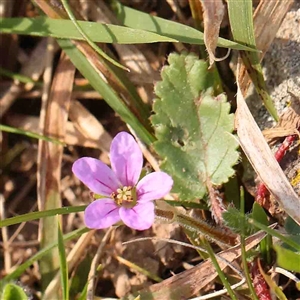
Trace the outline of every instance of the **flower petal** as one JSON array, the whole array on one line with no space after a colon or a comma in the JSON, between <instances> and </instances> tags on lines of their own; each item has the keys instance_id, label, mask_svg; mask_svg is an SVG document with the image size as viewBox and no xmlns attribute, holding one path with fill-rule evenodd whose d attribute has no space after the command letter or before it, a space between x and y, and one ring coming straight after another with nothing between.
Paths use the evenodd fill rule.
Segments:
<instances>
[{"instance_id":1,"label":"flower petal","mask_svg":"<svg viewBox=\"0 0 300 300\"><path fill-rule=\"evenodd\" d=\"M142 169L143 161L143 156L141 151L137 143L131 135L125 132L121 132L116 135L112 142L110 150L110 156L112 169L115 173L120 181L124 186L134 186L137 182L139 178Z\"/></svg>"},{"instance_id":2,"label":"flower petal","mask_svg":"<svg viewBox=\"0 0 300 300\"><path fill-rule=\"evenodd\" d=\"M122 220L127 226L137 230L144 230L149 229L152 225L153 224L155 215L154 210L154 203L152 202L148 202L146 203L142 203L138 204L132 208L129 208L121 207L119 212Z\"/></svg>"},{"instance_id":3,"label":"flower petal","mask_svg":"<svg viewBox=\"0 0 300 300\"><path fill-rule=\"evenodd\" d=\"M121 220L119 213L119 207L114 203L113 199L103 198L95 201L90 204L90 206L89 204L85 210L84 218L86 226L89 228L94 229L100 229L107 228Z\"/></svg>"},{"instance_id":4,"label":"flower petal","mask_svg":"<svg viewBox=\"0 0 300 300\"><path fill-rule=\"evenodd\" d=\"M154 172L152 173L147 175L139 181L138 185L137 186L137 198L139 203L148 201L153 200L159 199L163 197L170 192L171 188L172 190L173 182L172 177L163 172Z\"/></svg>"},{"instance_id":5,"label":"flower petal","mask_svg":"<svg viewBox=\"0 0 300 300\"><path fill-rule=\"evenodd\" d=\"M115 192L120 185L116 176L110 168L105 164L99 160L89 157L84 157L75 161L72 167L72 170L76 177L80 180L93 192L97 194L108 196L113 192Z\"/></svg>"}]
</instances>

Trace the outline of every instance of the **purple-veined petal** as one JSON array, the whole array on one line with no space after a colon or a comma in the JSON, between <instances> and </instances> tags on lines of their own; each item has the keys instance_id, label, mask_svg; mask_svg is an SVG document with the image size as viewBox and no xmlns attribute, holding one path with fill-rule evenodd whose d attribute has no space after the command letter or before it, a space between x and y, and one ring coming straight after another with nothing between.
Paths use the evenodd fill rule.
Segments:
<instances>
[{"instance_id":1,"label":"purple-veined petal","mask_svg":"<svg viewBox=\"0 0 300 300\"><path fill-rule=\"evenodd\" d=\"M125 132L121 132L116 135L112 142L110 150L110 157L112 169L115 173L120 181L124 186L134 186L137 182L139 178L142 169L143 161L143 156L141 151L137 143L133 137L129 134Z\"/></svg>"},{"instance_id":2,"label":"purple-veined petal","mask_svg":"<svg viewBox=\"0 0 300 300\"><path fill-rule=\"evenodd\" d=\"M93 202L85 208L84 219L85 223L88 228L95 229L100 229L107 228L121 220L119 213L119 208L112 199L104 198Z\"/></svg>"},{"instance_id":3,"label":"purple-veined petal","mask_svg":"<svg viewBox=\"0 0 300 300\"><path fill-rule=\"evenodd\" d=\"M110 196L112 192L115 192L120 185L116 176L110 168L105 164L99 160L89 157L84 157L75 161L72 167L73 172L79 180L80 180L94 193L106 196Z\"/></svg>"},{"instance_id":4,"label":"purple-veined petal","mask_svg":"<svg viewBox=\"0 0 300 300\"><path fill-rule=\"evenodd\" d=\"M137 199L138 203L142 203L147 201L159 199L163 197L170 192L171 189L173 185L173 181L171 177L167 174L163 172L154 172L152 173L147 175L139 181L138 185L137 186Z\"/></svg>"},{"instance_id":5,"label":"purple-veined petal","mask_svg":"<svg viewBox=\"0 0 300 300\"><path fill-rule=\"evenodd\" d=\"M132 208L130 208L120 207L120 211L119 211L121 219L127 226L137 230L144 230L149 229L152 225L153 224L155 215L154 210L154 203L152 202L145 202L147 203L142 203L138 204Z\"/></svg>"}]
</instances>

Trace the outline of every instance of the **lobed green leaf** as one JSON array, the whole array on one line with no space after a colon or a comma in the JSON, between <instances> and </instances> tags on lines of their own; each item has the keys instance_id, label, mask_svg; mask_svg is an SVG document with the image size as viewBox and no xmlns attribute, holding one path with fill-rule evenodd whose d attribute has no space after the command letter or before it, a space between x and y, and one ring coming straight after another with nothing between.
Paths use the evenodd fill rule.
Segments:
<instances>
[{"instance_id":1,"label":"lobed green leaf","mask_svg":"<svg viewBox=\"0 0 300 300\"><path fill-rule=\"evenodd\" d=\"M234 127L234 116L229 113L230 105L226 101L226 97L222 94L216 97L212 96L213 74L208 71L206 62L198 59L195 55L177 54L171 54L168 60L170 65L165 67L162 72L162 81L157 84L155 90L156 94L159 98L154 102L154 110L155 114L152 119L158 141L154 142L154 147L158 154L165 159L162 167L174 178L174 192L180 193L181 200L193 200L197 198L203 198L207 191L207 185L220 185L228 180L234 173L232 166L237 162L239 155L237 151L238 143L231 133Z\"/></svg>"}]
</instances>

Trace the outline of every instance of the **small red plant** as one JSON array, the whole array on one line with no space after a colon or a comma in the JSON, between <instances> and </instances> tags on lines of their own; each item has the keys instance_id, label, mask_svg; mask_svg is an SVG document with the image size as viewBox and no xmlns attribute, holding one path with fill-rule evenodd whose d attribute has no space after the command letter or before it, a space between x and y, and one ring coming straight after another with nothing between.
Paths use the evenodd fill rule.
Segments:
<instances>
[{"instance_id":1,"label":"small red plant","mask_svg":"<svg viewBox=\"0 0 300 300\"><path fill-rule=\"evenodd\" d=\"M256 194L256 202L262 206L266 209L269 210L270 206L270 194L263 182L258 185L258 186ZM281 161L291 145L294 141L296 139L297 135L292 135L287 137L286 137L282 144L281 145L278 149L275 154L275 159L279 162Z\"/></svg>"},{"instance_id":2,"label":"small red plant","mask_svg":"<svg viewBox=\"0 0 300 300\"><path fill-rule=\"evenodd\" d=\"M253 286L259 300L272 300L268 286L263 276L260 272L258 265L258 262L259 258L256 259L256 260L251 263L249 267L251 274L251 275L253 282Z\"/></svg>"}]
</instances>

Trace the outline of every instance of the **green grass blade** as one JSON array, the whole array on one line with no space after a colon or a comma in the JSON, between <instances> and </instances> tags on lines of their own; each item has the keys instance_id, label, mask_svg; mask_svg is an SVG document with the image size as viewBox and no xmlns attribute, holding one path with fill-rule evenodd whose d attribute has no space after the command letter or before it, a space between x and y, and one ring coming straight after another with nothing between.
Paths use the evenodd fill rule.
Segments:
<instances>
[{"instance_id":1,"label":"green grass blade","mask_svg":"<svg viewBox=\"0 0 300 300\"><path fill-rule=\"evenodd\" d=\"M87 298L86 299L87 294L88 282L87 282L78 299L79 300L86 300Z\"/></svg>"},{"instance_id":2,"label":"green grass blade","mask_svg":"<svg viewBox=\"0 0 300 300\"><path fill-rule=\"evenodd\" d=\"M43 83L40 81L36 81L29 77L21 74L17 74L15 73L0 67L0 75L2 75L13 79L23 83L32 83L36 86L41 87L43 86Z\"/></svg>"},{"instance_id":3,"label":"green grass blade","mask_svg":"<svg viewBox=\"0 0 300 300\"><path fill-rule=\"evenodd\" d=\"M264 231L273 236L276 237L297 251L300 252L300 244L296 242L288 237L279 233L279 232L270 228L269 227L262 224L253 219L248 219L248 222L259 229Z\"/></svg>"},{"instance_id":4,"label":"green grass blade","mask_svg":"<svg viewBox=\"0 0 300 300\"><path fill-rule=\"evenodd\" d=\"M1 220L0 221L0 228L17 224L34 220L37 220L41 218L50 217L48 216L62 215L72 213L80 212L84 211L87 206L85 205L83 206L75 206L65 207L54 209L42 211L38 211L25 214Z\"/></svg>"},{"instance_id":5,"label":"green grass blade","mask_svg":"<svg viewBox=\"0 0 300 300\"><path fill-rule=\"evenodd\" d=\"M147 31L154 32L162 36L168 37L176 40L183 43L195 44L204 45L204 36L202 32L188 26L161 18L153 16L149 14L141 12L137 10L124 6L117 1L113 0L112 3L112 7L121 23L126 26L137 29ZM221 38L218 38L218 46L228 48L240 50L256 51L256 50L241 44Z\"/></svg>"},{"instance_id":6,"label":"green grass blade","mask_svg":"<svg viewBox=\"0 0 300 300\"><path fill-rule=\"evenodd\" d=\"M61 228L58 220L58 246L60 261L60 272L62 288L63 299L65 300L69 300L69 290L68 271L68 267L66 257L65 247L64 244L64 240Z\"/></svg>"},{"instance_id":7,"label":"green grass blade","mask_svg":"<svg viewBox=\"0 0 300 300\"><path fill-rule=\"evenodd\" d=\"M114 60L108 55L92 41L89 37L81 27L79 23L76 19L67 0L61 0L62 3L70 19L73 23L74 25L82 36L95 51L114 65L121 68L122 69L127 70L127 68L121 65L121 64Z\"/></svg>"},{"instance_id":8,"label":"green grass blade","mask_svg":"<svg viewBox=\"0 0 300 300\"><path fill-rule=\"evenodd\" d=\"M67 40L58 40L59 44L69 57L73 63L83 76L88 79L93 88L100 93L113 110L122 118L124 122L128 123L133 129L136 133L143 141L145 143L149 145L155 140L154 136L145 128L137 118L129 109L126 105L118 96L112 88L103 80L99 74L86 58L76 47L71 41Z\"/></svg>"},{"instance_id":9,"label":"green grass blade","mask_svg":"<svg viewBox=\"0 0 300 300\"><path fill-rule=\"evenodd\" d=\"M253 27L252 0L242 0L238 1L234 0L228 0L228 10L230 23L233 36L235 41L255 49L256 47L254 29ZM265 106L273 118L278 122L278 117L277 112L270 96L269 95L263 75L261 66L260 61L259 52L250 51L242 51L241 54L242 60L246 67L250 77L255 87L257 92L263 101Z\"/></svg>"},{"instance_id":10,"label":"green grass blade","mask_svg":"<svg viewBox=\"0 0 300 300\"><path fill-rule=\"evenodd\" d=\"M6 276L2 279L3 282L7 282L11 280L17 279L23 272L35 262L39 260L43 257L48 254L56 247L57 247L57 243L52 243L54 244L49 245L38 252L35 255L28 259L11 273ZM89 231L91 229L85 228L80 228L63 236L63 241L66 242L78 237L79 236Z\"/></svg>"},{"instance_id":11,"label":"green grass blade","mask_svg":"<svg viewBox=\"0 0 300 300\"><path fill-rule=\"evenodd\" d=\"M36 18L0 18L0 25L1 23L0 32L2 33L28 35L46 37L52 37L60 39L65 39L86 40L77 29L71 20L61 19L54 19L46 17L38 17ZM117 25L96 23L97 22L78 21L79 25L89 38L94 42L108 43L129 44L149 43L160 42L177 42L175 39L143 30L133 29Z\"/></svg>"},{"instance_id":12,"label":"green grass blade","mask_svg":"<svg viewBox=\"0 0 300 300\"><path fill-rule=\"evenodd\" d=\"M22 135L37 139L43 140L48 142L52 142L52 143L61 145L65 146L65 143L60 141L56 139L50 138L46 136L42 135L29 131L17 128L2 124L0 124L0 131L3 131L16 134Z\"/></svg>"},{"instance_id":13,"label":"green grass blade","mask_svg":"<svg viewBox=\"0 0 300 300\"><path fill-rule=\"evenodd\" d=\"M240 224L246 220L250 226L246 226L245 230L247 231L247 235L252 233L253 231L253 227L255 227L267 233L268 234L277 238L288 245L292 248L299 252L300 252L300 244L292 240L291 238L279 233L279 231L273 229L263 224L262 224L254 219L250 218L246 215L241 213L240 211L233 207L228 207L228 209L223 213L223 217L226 224L226 225L234 231L239 233L241 232L241 228Z\"/></svg>"},{"instance_id":14,"label":"green grass blade","mask_svg":"<svg viewBox=\"0 0 300 300\"><path fill-rule=\"evenodd\" d=\"M219 264L214 252L211 246L204 236L201 237L201 239L204 243L206 251L207 251L213 265L222 283L226 289L229 295L230 295L230 299L234 300L238 300L227 279Z\"/></svg>"}]
</instances>

